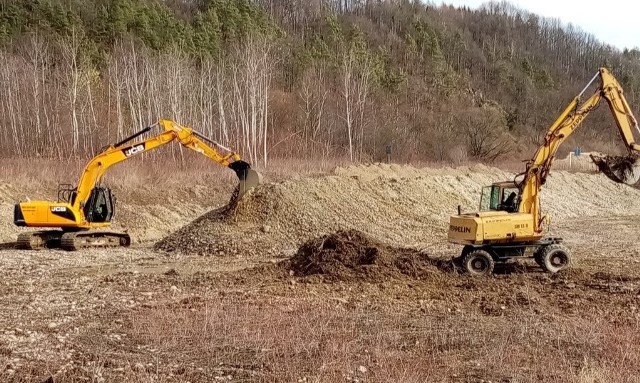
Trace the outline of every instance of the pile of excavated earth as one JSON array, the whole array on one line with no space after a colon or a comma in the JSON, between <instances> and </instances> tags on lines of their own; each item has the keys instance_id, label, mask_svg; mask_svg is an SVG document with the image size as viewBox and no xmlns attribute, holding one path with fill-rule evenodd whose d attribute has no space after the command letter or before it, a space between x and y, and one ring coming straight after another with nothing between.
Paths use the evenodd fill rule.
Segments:
<instances>
[{"instance_id":1,"label":"pile of excavated earth","mask_svg":"<svg viewBox=\"0 0 640 383\"><path fill-rule=\"evenodd\" d=\"M279 265L289 270L297 277L319 277L326 281L342 281L369 280L374 281L408 278L419 279L426 278L438 272L439 268L452 269L453 266L444 261L429 258L428 254L419 250L391 246L380 242L356 230L347 230L329 234L312 239L302 244L295 255Z\"/></svg>"},{"instance_id":2,"label":"pile of excavated earth","mask_svg":"<svg viewBox=\"0 0 640 383\"><path fill-rule=\"evenodd\" d=\"M216 256L293 256L299 246L309 240L342 230L357 230L391 246L422 248L445 239L449 216L457 211L458 204L465 211L476 211L482 187L497 181L512 180L515 174L481 165L455 168L429 168L419 169L411 166L377 164L338 168L330 175L263 184L243 197L237 204L210 211L158 242L156 248L163 251ZM573 173L555 170L549 177L542 193L542 208L555 220L592 216L635 215L640 214L640 190L613 182L601 174Z\"/></svg>"}]
</instances>

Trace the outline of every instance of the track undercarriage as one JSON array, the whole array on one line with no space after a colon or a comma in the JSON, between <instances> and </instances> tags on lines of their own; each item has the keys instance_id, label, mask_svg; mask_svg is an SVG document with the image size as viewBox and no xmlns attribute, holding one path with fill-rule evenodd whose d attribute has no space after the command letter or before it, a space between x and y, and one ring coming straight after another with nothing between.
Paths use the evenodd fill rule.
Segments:
<instances>
[{"instance_id":1,"label":"track undercarriage","mask_svg":"<svg viewBox=\"0 0 640 383\"><path fill-rule=\"evenodd\" d=\"M97 230L75 231L51 230L38 231L22 233L18 236L16 248L27 250L37 250L49 248L60 248L64 250L71 251L88 248L101 248L128 247L131 243L131 239L128 233Z\"/></svg>"}]
</instances>

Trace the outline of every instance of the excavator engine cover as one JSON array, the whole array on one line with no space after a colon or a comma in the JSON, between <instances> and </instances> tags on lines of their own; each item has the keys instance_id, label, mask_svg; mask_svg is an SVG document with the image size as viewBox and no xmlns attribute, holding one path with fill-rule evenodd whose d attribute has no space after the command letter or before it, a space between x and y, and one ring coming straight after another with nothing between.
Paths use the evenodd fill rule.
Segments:
<instances>
[{"instance_id":1,"label":"excavator engine cover","mask_svg":"<svg viewBox=\"0 0 640 383\"><path fill-rule=\"evenodd\" d=\"M640 159L637 155L633 154L626 156L597 156L592 154L590 156L592 160L596 165L600 171L613 181L620 183L624 183L630 185L636 185L640 179Z\"/></svg>"}]
</instances>

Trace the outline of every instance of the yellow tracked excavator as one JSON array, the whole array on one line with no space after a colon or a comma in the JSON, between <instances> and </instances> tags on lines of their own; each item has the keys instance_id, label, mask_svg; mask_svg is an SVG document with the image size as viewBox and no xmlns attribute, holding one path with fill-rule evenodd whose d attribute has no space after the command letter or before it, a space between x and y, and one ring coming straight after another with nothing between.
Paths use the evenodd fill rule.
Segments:
<instances>
[{"instance_id":1,"label":"yellow tracked excavator","mask_svg":"<svg viewBox=\"0 0 640 383\"><path fill-rule=\"evenodd\" d=\"M186 147L204 155L220 165L227 166L235 172L240 182L232 199L238 199L249 190L259 184L260 176L248 163L242 160L238 154L208 138L190 128L169 120L163 119L123 140L105 148L86 165L77 185L59 185L58 201L29 201L16 204L14 210L14 224L21 227L58 228L22 233L18 236L17 247L23 249L35 249L60 247L69 251L90 247L107 247L130 246L131 239L128 233L96 229L108 228L115 213L115 197L110 189L99 185L102 176L110 167L137 155L176 141ZM138 141L133 140L155 129L161 130L157 135Z\"/></svg>"},{"instance_id":2,"label":"yellow tracked excavator","mask_svg":"<svg viewBox=\"0 0 640 383\"><path fill-rule=\"evenodd\" d=\"M544 141L526 167L526 171L516 176L513 181L499 182L482 189L479 212L462 213L458 206L458 215L451 216L448 234L449 242L464 246L460 256L456 259L468 273L475 275L492 274L495 263L503 263L514 257L532 256L541 268L549 272L555 273L569 266L571 261L570 252L562 243L562 238L545 237L544 232L548 222L548 215L541 215L540 193L550 171L552 162L559 147L580 125L587 116L604 98L607 102L628 151L628 156L591 157L599 169L607 176L617 182L635 185L640 177L638 158L640 147L633 135L640 132L637 122L623 94L623 90L618 82L606 68L600 68L598 72L582 91L571 102L547 131ZM600 83L593 95L582 103L581 97L598 78Z\"/></svg>"}]
</instances>

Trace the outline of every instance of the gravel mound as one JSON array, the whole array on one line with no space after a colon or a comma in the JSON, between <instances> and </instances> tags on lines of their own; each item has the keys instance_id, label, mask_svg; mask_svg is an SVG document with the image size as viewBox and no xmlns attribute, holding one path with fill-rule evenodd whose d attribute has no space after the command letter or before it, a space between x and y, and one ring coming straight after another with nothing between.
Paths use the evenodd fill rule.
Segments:
<instances>
[{"instance_id":1,"label":"gravel mound","mask_svg":"<svg viewBox=\"0 0 640 383\"><path fill-rule=\"evenodd\" d=\"M398 248L383 244L372 239L363 233L355 230L337 232L309 240L300 247L298 251L290 260L287 268L299 277L320 276L325 280L336 281L375 280L387 280L391 278L421 278L438 271L434 262L424 253L417 250Z\"/></svg>"},{"instance_id":2,"label":"gravel mound","mask_svg":"<svg viewBox=\"0 0 640 383\"><path fill-rule=\"evenodd\" d=\"M301 244L310 239L338 231L355 229L392 246L423 248L446 240L448 217L456 212L459 204L463 211L477 211L482 187L498 181L512 180L515 174L481 165L468 167L433 169L398 165L376 164L337 168L333 174L314 178L304 178L276 183L264 184L246 195L233 207L225 207L209 212L156 244L158 250L217 256L269 257L292 256ZM574 218L640 214L640 190L613 182L601 174L573 173L555 170L549 177L542 193L542 213L550 213L553 221Z\"/></svg>"}]
</instances>

